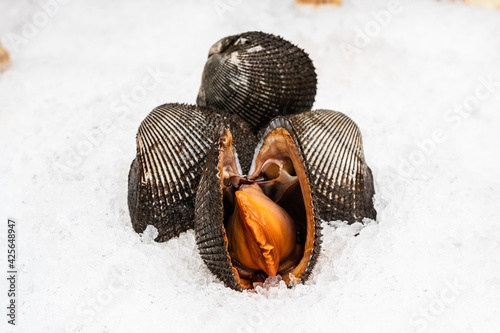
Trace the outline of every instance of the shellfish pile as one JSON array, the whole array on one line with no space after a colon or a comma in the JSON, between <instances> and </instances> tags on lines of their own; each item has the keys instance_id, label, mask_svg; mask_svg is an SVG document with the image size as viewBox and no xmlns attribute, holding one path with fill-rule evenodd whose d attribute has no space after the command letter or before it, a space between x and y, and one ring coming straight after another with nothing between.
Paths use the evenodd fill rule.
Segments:
<instances>
[{"instance_id":1,"label":"shellfish pile","mask_svg":"<svg viewBox=\"0 0 500 333\"><path fill-rule=\"evenodd\" d=\"M287 284L307 280L317 260L321 245L321 220L341 220L351 223L367 218L376 219L372 200L374 193L372 174L364 159L361 134L355 123L343 113L329 110L311 110L315 98L317 81L313 63L303 50L280 37L260 32L249 32L221 39L211 47L204 70L196 105L166 104L156 108L142 121L137 134L137 155L129 169L128 202L133 229L141 234L149 224L155 226L159 233L156 241L165 241L193 228L200 253L209 270L228 286L236 290L248 289L270 276L280 275Z\"/></svg>"}]
</instances>

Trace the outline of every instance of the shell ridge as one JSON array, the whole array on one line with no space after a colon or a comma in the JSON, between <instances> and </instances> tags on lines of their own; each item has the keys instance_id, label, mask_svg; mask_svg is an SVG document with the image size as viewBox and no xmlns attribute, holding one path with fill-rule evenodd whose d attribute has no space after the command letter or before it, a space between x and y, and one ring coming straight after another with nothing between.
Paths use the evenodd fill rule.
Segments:
<instances>
[{"instance_id":1,"label":"shell ridge","mask_svg":"<svg viewBox=\"0 0 500 333\"><path fill-rule=\"evenodd\" d=\"M184 137L178 134L187 135L187 132L193 138L197 133L197 131L193 131L189 132L183 128L184 132L179 132L183 126L181 119L180 121L175 124L176 128L175 129L173 123L167 123L162 121L158 121L158 126L164 129L164 132L169 134L157 139L162 148L162 152L167 152L169 159L165 162L165 155L161 154L162 157L165 163L171 166L177 176L176 183L180 182L181 189L179 193L192 193L194 189L192 187L190 179L191 179L190 172L192 168L196 168L197 165L193 162L194 157L191 152L189 144L181 145ZM172 165L169 161L173 155L176 166ZM173 149L184 152L180 157ZM181 159L182 156L186 157Z\"/></svg>"},{"instance_id":2,"label":"shell ridge","mask_svg":"<svg viewBox=\"0 0 500 333\"><path fill-rule=\"evenodd\" d=\"M349 191L349 175L347 170L349 170L351 159L354 155L351 150L344 147L341 167L338 179L341 194L340 197L340 205L342 212L348 209L349 194L352 195L352 191ZM356 136L357 132L355 127L351 123L347 123L348 131L346 141L349 142Z\"/></svg>"},{"instance_id":3,"label":"shell ridge","mask_svg":"<svg viewBox=\"0 0 500 333\"><path fill-rule=\"evenodd\" d=\"M309 142L317 141L317 148L311 156L311 166L312 164L318 177L315 182L316 186L318 186L317 191L324 194L324 187L328 188L328 186L332 181L332 173L335 169L335 164L338 157L338 149L339 142L337 139L340 131L335 130L334 128L343 126L344 119L339 120L336 114L332 114L330 119L327 113L324 114L328 117L326 121L322 121L318 124L311 124L311 128L320 127L325 130L313 136L309 135ZM314 119L319 118L320 113L315 113L314 118L310 117L311 123ZM333 120L331 124L329 124L329 120ZM324 171L325 168L328 168L327 172ZM324 178L322 182L319 181ZM317 138L314 141L313 138Z\"/></svg>"},{"instance_id":4,"label":"shell ridge","mask_svg":"<svg viewBox=\"0 0 500 333\"><path fill-rule=\"evenodd\" d=\"M311 113L311 114L315 116L306 118L306 119L309 124L305 129L304 136L308 137L306 146L310 147L311 151L313 147L317 148L310 153L312 154L309 158L311 165L317 165L318 161L323 159L326 154L330 155L329 158L334 158L332 154L327 153L333 151L329 148L335 144L335 140L330 140L326 133L332 130L326 125L335 118L335 115L330 115L323 121L319 124L324 126L318 126L313 122L318 117ZM308 143L316 141L312 146ZM319 149L322 147L326 147L326 149ZM317 140L312 140L312 138L317 138ZM318 172L321 174L322 170Z\"/></svg>"},{"instance_id":5,"label":"shell ridge","mask_svg":"<svg viewBox=\"0 0 500 333\"><path fill-rule=\"evenodd\" d=\"M168 192L173 194L174 203L175 203L175 199L183 190L182 184L178 184L176 180L181 178L177 172L177 168L171 163L173 162L170 158L172 154L169 148L165 147L162 141L162 137L167 137L171 134L167 133L161 137L157 137L152 131L150 127L146 131L148 140L150 145L154 146L153 151L149 154L152 158L156 167L153 173L159 175L159 184L163 187L167 186L176 189ZM169 159L165 160L165 153L168 155ZM163 196L164 192L159 194Z\"/></svg>"},{"instance_id":6,"label":"shell ridge","mask_svg":"<svg viewBox=\"0 0 500 333\"><path fill-rule=\"evenodd\" d=\"M161 178L157 179L156 174L163 175L164 170L156 164L156 161L150 160L153 158L152 154L145 153L144 156L151 168L151 170L149 170L151 179L147 182L149 195L152 200L151 204L152 206L151 217L153 220L157 220L162 219L158 222L162 224L163 217L161 213L161 204L157 207L157 200L162 200L158 198L164 197L165 189L169 187L168 193L175 193L175 190L170 188L171 184L167 181L166 183L162 182ZM145 142L149 147L152 143L150 141L149 132L145 126L143 129ZM171 196L166 195L166 204L175 204L175 199ZM176 229L174 224L168 224L166 232L170 232L175 233Z\"/></svg>"},{"instance_id":7,"label":"shell ridge","mask_svg":"<svg viewBox=\"0 0 500 333\"><path fill-rule=\"evenodd\" d=\"M322 219L329 220L345 220L351 223L364 217L374 218L376 214L373 204L373 183L369 179L369 171L364 159L361 134L357 125L347 116L337 111L317 110L296 115L290 118L304 147L304 157L313 181L315 200L318 206L318 211ZM324 131L315 127L324 127L328 129Z\"/></svg>"},{"instance_id":8,"label":"shell ridge","mask_svg":"<svg viewBox=\"0 0 500 333\"><path fill-rule=\"evenodd\" d=\"M342 170L341 164L343 161L343 156L345 152L342 148L342 141L344 136L349 135L348 129L349 121L346 117L338 117L335 125L335 129L332 136L331 140L333 144L331 152L331 156L325 164L324 162L323 168L319 174L323 174L324 166L330 166L326 174L326 182L323 191L327 191L330 184L334 187L340 184L339 181L339 176L341 176ZM325 197L327 194L324 192L321 193L325 193Z\"/></svg>"},{"instance_id":9,"label":"shell ridge","mask_svg":"<svg viewBox=\"0 0 500 333\"><path fill-rule=\"evenodd\" d=\"M177 168L173 165L172 156L176 163L178 158L170 150L169 144L165 145L163 141L168 140L173 136L176 136L177 133L163 131L161 136L157 136L153 131L153 129L159 129L159 126L154 126L162 124L160 120L154 124L151 123L151 126L145 129L150 147L154 146L153 151L148 155L152 156L156 166L155 174L159 175L160 183L164 188L166 184L170 189L168 192L172 194L172 203L175 204L176 200L181 200L180 194L184 192L184 188L183 183L179 184L179 181L183 181L181 176L178 172L178 166ZM165 160L165 152L169 158ZM160 194L165 196L165 192Z\"/></svg>"}]
</instances>

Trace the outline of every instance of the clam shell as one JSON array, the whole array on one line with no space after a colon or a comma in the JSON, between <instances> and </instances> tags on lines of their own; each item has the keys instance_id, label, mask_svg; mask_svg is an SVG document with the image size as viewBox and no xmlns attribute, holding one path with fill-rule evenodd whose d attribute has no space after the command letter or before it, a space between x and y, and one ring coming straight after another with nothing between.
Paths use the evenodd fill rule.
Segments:
<instances>
[{"instance_id":1,"label":"clam shell","mask_svg":"<svg viewBox=\"0 0 500 333\"><path fill-rule=\"evenodd\" d=\"M317 81L315 69L309 56L301 49L280 37L262 32L247 32L242 34L223 38L211 47L208 59L203 72L202 81L197 100L197 104L201 106L210 106L236 114L249 123L255 131L260 129L276 116L292 114L311 110L315 98Z\"/></svg>"},{"instance_id":2,"label":"clam shell","mask_svg":"<svg viewBox=\"0 0 500 333\"><path fill-rule=\"evenodd\" d=\"M374 190L372 173L365 161L361 133L357 125L347 116L337 111L325 110L317 110L292 116L289 118L301 144L305 160L311 176L318 212L322 219L329 221L340 220L352 223L356 221L360 221L364 218L376 219L376 212L373 205Z\"/></svg>"},{"instance_id":3,"label":"clam shell","mask_svg":"<svg viewBox=\"0 0 500 333\"><path fill-rule=\"evenodd\" d=\"M228 242L223 222L224 219L222 178L221 171L219 167L219 158L221 154L221 145L220 140L216 140L212 145L207 157L207 162L198 187L198 195L196 196L194 225L195 229L196 241L202 258L205 263L211 272L221 280L226 286L236 290L241 291L242 289L237 280L236 273L232 265L228 250Z\"/></svg>"},{"instance_id":4,"label":"clam shell","mask_svg":"<svg viewBox=\"0 0 500 333\"><path fill-rule=\"evenodd\" d=\"M204 171L199 184L195 207L195 229L196 241L202 258L209 270L229 287L236 290L242 290L236 269L233 267L228 249L228 241L224 223L223 193L222 172L222 140L215 140L210 149ZM314 202L314 198L311 193L310 201L311 203L314 227L314 242L304 272L299 276L302 283L308 279L316 263L321 249L321 222L319 216L316 212L316 206ZM286 118L278 117L271 122L266 129L262 132L263 136L278 128L283 128L289 132L299 150L299 157L301 164L305 165L303 157L300 153L300 143L291 123ZM312 179L305 168L307 184L312 184Z\"/></svg>"},{"instance_id":5,"label":"clam shell","mask_svg":"<svg viewBox=\"0 0 500 333\"><path fill-rule=\"evenodd\" d=\"M180 104L165 104L154 109L142 122L137 133L137 155L133 162L129 173L128 198L129 210L134 231L142 233L148 224L154 226L160 231L156 241L165 241L193 227L195 195L210 145L219 132L221 127L231 128L235 134L234 138L235 144L239 149L241 167L244 172L249 168L255 140L250 128L235 116L209 108Z\"/></svg>"}]
</instances>

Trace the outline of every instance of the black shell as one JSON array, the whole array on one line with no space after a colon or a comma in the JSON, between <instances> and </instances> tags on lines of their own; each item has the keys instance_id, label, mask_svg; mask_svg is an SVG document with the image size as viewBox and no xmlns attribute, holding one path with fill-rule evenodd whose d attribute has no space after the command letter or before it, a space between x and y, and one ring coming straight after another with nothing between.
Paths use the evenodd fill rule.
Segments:
<instances>
[{"instance_id":1,"label":"black shell","mask_svg":"<svg viewBox=\"0 0 500 333\"><path fill-rule=\"evenodd\" d=\"M250 166L255 140L250 128L235 116L219 112L209 108L180 104L165 104L154 109L142 122L137 133L137 156L132 163L129 175L129 186L128 203L132 224L136 232L142 233L148 224L154 226L160 231L156 241L165 241L193 227L195 195L205 162L209 146L222 128L229 127L234 133L234 145L238 148L241 167L245 173Z\"/></svg>"},{"instance_id":2,"label":"black shell","mask_svg":"<svg viewBox=\"0 0 500 333\"><path fill-rule=\"evenodd\" d=\"M340 220L352 223L356 221L360 221L364 218L376 219L376 213L373 203L374 189L372 173L365 161L361 133L357 125L347 116L340 112L328 110L316 110L292 116L289 118L294 128L302 147L305 160L312 179L318 211L322 219L327 221Z\"/></svg>"},{"instance_id":3,"label":"black shell","mask_svg":"<svg viewBox=\"0 0 500 333\"><path fill-rule=\"evenodd\" d=\"M311 110L316 94L317 79L314 66L308 55L301 49L280 37L262 32L247 32L242 34L223 38L211 47L208 59L203 72L202 81L197 100L197 104L201 106L210 106L239 115L242 119L250 124L255 131L260 129L276 116L292 114Z\"/></svg>"},{"instance_id":4,"label":"black shell","mask_svg":"<svg viewBox=\"0 0 500 333\"><path fill-rule=\"evenodd\" d=\"M219 159L221 144L218 138L211 146L207 159L206 165L200 181L196 198L195 209L194 224L196 239L201 256L203 260L211 272L221 280L226 286L236 290L243 290L237 280L231 264L231 260L227 248L227 239L223 223L224 218L223 197L221 182L222 177L219 168Z\"/></svg>"}]
</instances>

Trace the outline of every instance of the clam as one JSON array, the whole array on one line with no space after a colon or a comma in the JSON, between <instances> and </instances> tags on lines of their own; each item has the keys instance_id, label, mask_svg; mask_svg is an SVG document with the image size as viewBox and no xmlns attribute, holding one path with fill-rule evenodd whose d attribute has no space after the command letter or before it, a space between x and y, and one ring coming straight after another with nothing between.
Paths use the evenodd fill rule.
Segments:
<instances>
[{"instance_id":1,"label":"clam","mask_svg":"<svg viewBox=\"0 0 500 333\"><path fill-rule=\"evenodd\" d=\"M193 227L201 257L211 272L228 286L236 290L248 289L272 276L280 276L288 285L309 279L321 249L321 221L341 220L350 223L377 216L372 202L374 191L371 171L365 162L360 131L350 118L339 112L327 110L310 111L316 92L316 76L314 66L305 52L282 38L260 32L248 32L222 39L211 47L204 71L196 106L181 104L165 104L153 110L140 125L137 136L137 154L130 168L128 202L133 228L141 234L149 224L155 226L159 233L156 241L165 241Z\"/></svg>"},{"instance_id":2,"label":"clam","mask_svg":"<svg viewBox=\"0 0 500 333\"><path fill-rule=\"evenodd\" d=\"M364 160L360 131L353 121L341 113L328 110L318 110L288 117L278 117L272 120L263 132L261 141L256 148L249 175L242 174L236 166L238 150L233 144L233 132L226 128L211 146L197 192L195 206L195 226L196 241L201 255L209 270L228 286L236 290L247 289L271 276L280 275L287 284L308 279L317 260L321 245L321 219L339 219L351 222L367 217L374 219L376 214L372 204L373 188L371 172Z\"/></svg>"},{"instance_id":3,"label":"clam","mask_svg":"<svg viewBox=\"0 0 500 333\"><path fill-rule=\"evenodd\" d=\"M241 34L227 37L220 40L211 47L203 73L202 80L197 100L198 106L211 106L237 115L250 124L255 131L260 129L276 116L294 114L310 110L315 100L317 80L314 65L306 52L289 42L277 36L261 32L247 32Z\"/></svg>"},{"instance_id":4,"label":"clam","mask_svg":"<svg viewBox=\"0 0 500 333\"><path fill-rule=\"evenodd\" d=\"M128 199L129 210L133 227L136 232L142 233L148 225L154 225L158 230L159 234L155 241L165 241L178 235L182 232L193 228L195 195L210 144L219 130L225 126L235 132L235 146L239 148L241 167L245 172L249 168L255 139L249 127L235 116L208 108L182 104L165 104L154 109L142 122L137 133L137 156L133 161L129 172Z\"/></svg>"}]
</instances>

